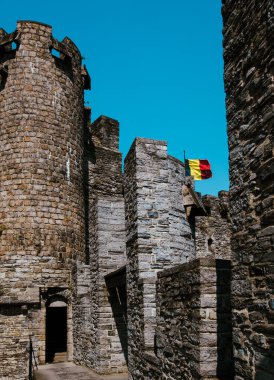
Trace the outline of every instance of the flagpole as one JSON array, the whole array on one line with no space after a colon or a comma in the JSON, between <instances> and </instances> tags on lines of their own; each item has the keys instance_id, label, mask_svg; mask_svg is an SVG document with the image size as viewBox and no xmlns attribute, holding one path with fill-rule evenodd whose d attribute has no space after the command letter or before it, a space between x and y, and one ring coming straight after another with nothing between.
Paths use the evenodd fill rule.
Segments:
<instances>
[{"instance_id":1,"label":"flagpole","mask_svg":"<svg viewBox=\"0 0 274 380\"><path fill-rule=\"evenodd\" d=\"M184 156L184 160L185 172L185 177L186 175L186 151L184 150L183 152ZM190 183L187 181L183 183L189 188L190 187Z\"/></svg>"}]
</instances>

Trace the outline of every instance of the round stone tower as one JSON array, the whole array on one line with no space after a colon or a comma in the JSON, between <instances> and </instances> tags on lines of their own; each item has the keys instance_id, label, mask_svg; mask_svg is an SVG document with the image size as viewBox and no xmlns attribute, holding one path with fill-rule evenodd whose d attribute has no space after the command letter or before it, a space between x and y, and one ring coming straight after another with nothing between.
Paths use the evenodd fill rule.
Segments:
<instances>
[{"instance_id":1,"label":"round stone tower","mask_svg":"<svg viewBox=\"0 0 274 380\"><path fill-rule=\"evenodd\" d=\"M85 220L84 197L84 104L83 97L84 89L89 87L89 77L85 69L81 67L81 54L72 41L66 37L61 43L52 36L52 27L37 22L19 21L15 32L9 34L0 28L0 318L0 352L5 354L1 356L0 376L10 376L15 379L27 378L27 369L29 342L29 334L33 336L32 340L40 362L53 361L55 355L63 355L64 360L72 358L73 335L72 318L76 292L75 287L77 271L77 264L81 265L85 259Z\"/></svg>"},{"instance_id":2,"label":"round stone tower","mask_svg":"<svg viewBox=\"0 0 274 380\"><path fill-rule=\"evenodd\" d=\"M41 289L54 288L70 289L74 262L84 256L84 218L83 189L83 115L84 111L83 98L84 83L81 70L81 54L71 40L67 38L60 42L53 38L51 27L37 22L19 21L15 33L8 34L0 29L0 279L0 302L32 301L41 294Z\"/></svg>"}]
</instances>

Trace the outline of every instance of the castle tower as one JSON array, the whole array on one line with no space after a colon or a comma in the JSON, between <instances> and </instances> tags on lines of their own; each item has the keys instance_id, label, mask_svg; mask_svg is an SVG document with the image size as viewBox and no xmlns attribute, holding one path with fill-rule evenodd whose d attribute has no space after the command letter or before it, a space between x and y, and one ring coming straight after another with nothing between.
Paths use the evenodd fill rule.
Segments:
<instances>
[{"instance_id":1,"label":"castle tower","mask_svg":"<svg viewBox=\"0 0 274 380\"><path fill-rule=\"evenodd\" d=\"M41 321L45 320L42 309L35 305L50 306L50 304L68 306L67 313L71 315L69 310L75 260L84 260L85 249L83 179L83 128L84 120L83 91L86 85L81 66L81 54L72 41L66 37L61 43L53 38L51 27L37 22L19 21L15 33L8 34L0 29L0 205L0 305L4 317L0 319L0 352L5 352L10 364L12 355L17 350L25 351L26 342L22 336L31 332L39 339L41 362L45 353L45 327ZM37 314L31 327L27 317L24 323L18 319L22 318L22 305L25 310L30 309ZM4 369L5 357L0 357L1 366L0 375L5 376ZM21 337L20 342L14 340L15 333L9 326L19 329L16 333ZM9 365L9 376L16 377ZM65 339L71 340L72 332ZM1 341L5 348L1 348Z\"/></svg>"},{"instance_id":2,"label":"castle tower","mask_svg":"<svg viewBox=\"0 0 274 380\"><path fill-rule=\"evenodd\" d=\"M229 146L230 174L230 212L232 223L232 233L231 244L233 269L231 286L233 323L233 339L235 366L235 380L274 379L274 289L273 282L274 253L273 172L274 163L273 143L273 2L269 0L255 1L236 1L222 0L224 58L224 74L226 97L226 111Z\"/></svg>"}]
</instances>

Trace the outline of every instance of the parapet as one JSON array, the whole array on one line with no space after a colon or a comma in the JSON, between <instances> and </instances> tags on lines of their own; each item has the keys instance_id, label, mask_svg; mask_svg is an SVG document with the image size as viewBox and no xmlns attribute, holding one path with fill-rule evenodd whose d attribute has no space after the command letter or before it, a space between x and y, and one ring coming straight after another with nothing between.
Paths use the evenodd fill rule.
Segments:
<instances>
[{"instance_id":1,"label":"parapet","mask_svg":"<svg viewBox=\"0 0 274 380\"><path fill-rule=\"evenodd\" d=\"M211 195L206 195L202 197L202 201L209 214L209 215L212 213L216 214L215 213L219 214L219 216L225 219L228 219L229 203L229 192L227 191L221 190L223 191L218 192L218 197Z\"/></svg>"},{"instance_id":2,"label":"parapet","mask_svg":"<svg viewBox=\"0 0 274 380\"><path fill-rule=\"evenodd\" d=\"M231 230L229 212L229 192L225 191L219 191L218 196L206 195L202 197L202 201L207 214L204 216L195 216L195 234L196 256L197 258L202 257L212 257L218 259L230 260L231 254L230 242Z\"/></svg>"},{"instance_id":3,"label":"parapet","mask_svg":"<svg viewBox=\"0 0 274 380\"><path fill-rule=\"evenodd\" d=\"M19 36L20 36L17 30L12 33L8 34L5 30L1 28L0 31L0 53L3 53L9 51L12 49L12 43L15 42L16 44L16 46L19 42Z\"/></svg>"},{"instance_id":4,"label":"parapet","mask_svg":"<svg viewBox=\"0 0 274 380\"><path fill-rule=\"evenodd\" d=\"M81 63L82 56L79 50L72 40L66 37L61 42L54 38L52 34L52 27L46 24L34 21L23 20L17 22L17 29L19 36L18 38L20 42L24 42L28 41L30 46L36 47L33 42L37 42L39 36L39 43L38 47L42 48L41 44L43 43L45 47L50 50L54 49L60 53L60 59L65 59L63 58L68 57Z\"/></svg>"},{"instance_id":5,"label":"parapet","mask_svg":"<svg viewBox=\"0 0 274 380\"><path fill-rule=\"evenodd\" d=\"M97 146L102 146L106 148L118 151L119 147L119 122L116 120L102 115L92 123L91 128L91 132L94 144Z\"/></svg>"},{"instance_id":6,"label":"parapet","mask_svg":"<svg viewBox=\"0 0 274 380\"><path fill-rule=\"evenodd\" d=\"M13 32L9 34L3 29L0 29L0 64L12 58L16 58L14 53L11 57L11 51L15 52L20 49L20 55L26 57L35 57L47 60L52 56L53 56L56 63L60 67L63 63L67 69L69 65L81 67L82 57L78 48L70 38L66 37L60 42L52 36L52 26L35 21L23 20L17 22L17 29ZM90 78L85 66L82 70L83 83L84 89L90 89Z\"/></svg>"}]
</instances>

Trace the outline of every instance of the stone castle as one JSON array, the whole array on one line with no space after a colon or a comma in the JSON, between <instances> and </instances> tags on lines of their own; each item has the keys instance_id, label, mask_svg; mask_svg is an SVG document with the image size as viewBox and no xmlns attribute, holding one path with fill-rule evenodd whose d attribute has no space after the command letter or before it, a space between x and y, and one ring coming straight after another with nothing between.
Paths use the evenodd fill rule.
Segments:
<instances>
[{"instance_id":1,"label":"stone castle","mask_svg":"<svg viewBox=\"0 0 274 380\"><path fill-rule=\"evenodd\" d=\"M91 368L100 374L128 372L130 380L248 379L267 380L274 379L273 339L274 333L273 254L273 119L272 104L273 88L272 63L273 9L270 0L243 2L223 0L225 80L230 161L231 192L220 191L218 196L201 196L195 191L192 177L185 176L184 163L168 155L166 142L136 137L127 155L122 173L122 157L119 151L119 122L103 115L91 124L90 109L84 107L84 90L90 89L90 78L76 45L67 37L61 42L53 38L51 26L31 21L19 21L15 32L10 34L0 29L0 291L0 380L24 380L29 378L30 346L40 364L68 360Z\"/></svg>"}]
</instances>

